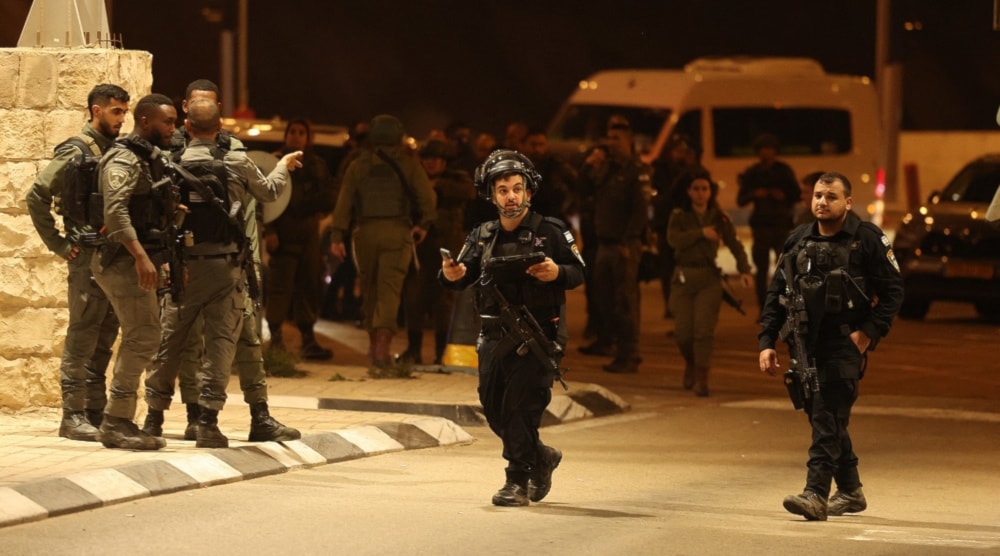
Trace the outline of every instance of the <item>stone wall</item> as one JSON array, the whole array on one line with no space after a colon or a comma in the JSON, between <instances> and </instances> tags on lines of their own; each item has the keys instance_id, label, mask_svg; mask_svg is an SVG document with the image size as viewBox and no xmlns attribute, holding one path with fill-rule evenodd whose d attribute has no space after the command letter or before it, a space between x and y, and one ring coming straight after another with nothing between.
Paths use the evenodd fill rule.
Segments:
<instances>
[{"instance_id":1,"label":"stone wall","mask_svg":"<svg viewBox=\"0 0 1000 556\"><path fill-rule=\"evenodd\" d=\"M50 159L54 146L79 131L87 120L86 99L91 88L98 83L115 83L129 91L133 103L150 92L152 83L152 55L148 52L90 48L66 49L42 48L0 49L0 408L18 409L35 406L60 407L59 364L68 319L66 293L66 269L64 261L47 250L34 231L24 200L37 174ZM130 115L123 130L132 130Z\"/></svg>"}]
</instances>

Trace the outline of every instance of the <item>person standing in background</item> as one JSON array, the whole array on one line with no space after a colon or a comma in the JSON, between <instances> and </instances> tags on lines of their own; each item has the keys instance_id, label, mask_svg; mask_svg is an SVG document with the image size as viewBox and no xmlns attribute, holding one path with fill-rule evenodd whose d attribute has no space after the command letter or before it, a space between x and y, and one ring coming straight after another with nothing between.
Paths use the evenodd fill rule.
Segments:
<instances>
[{"instance_id":1,"label":"person standing in background","mask_svg":"<svg viewBox=\"0 0 1000 556\"><path fill-rule=\"evenodd\" d=\"M777 158L779 143L776 135L762 134L756 138L754 145L759 161L746 169L738 178L739 186L737 197L737 206L742 207L752 204L753 208L748 222L753 234L751 253L756 272L755 282L758 305L762 309L768 281L771 252L778 256L793 225L793 209L801 197L799 184L791 167Z\"/></svg>"},{"instance_id":2,"label":"person standing in background","mask_svg":"<svg viewBox=\"0 0 1000 556\"><path fill-rule=\"evenodd\" d=\"M334 353L317 342L313 330L320 311L323 268L321 248L320 220L334 208L335 192L331 176L325 161L312 150L312 135L310 123L302 118L289 121L285 131L285 144L276 155L283 156L291 152L303 151L302 167L292 175L292 193L287 207L279 217L265 226L265 247L270 255L268 279L266 285L266 317L271 337L270 349L286 349L282 327L291 310L302 339L300 353L303 358L314 360L330 360Z\"/></svg>"}]
</instances>

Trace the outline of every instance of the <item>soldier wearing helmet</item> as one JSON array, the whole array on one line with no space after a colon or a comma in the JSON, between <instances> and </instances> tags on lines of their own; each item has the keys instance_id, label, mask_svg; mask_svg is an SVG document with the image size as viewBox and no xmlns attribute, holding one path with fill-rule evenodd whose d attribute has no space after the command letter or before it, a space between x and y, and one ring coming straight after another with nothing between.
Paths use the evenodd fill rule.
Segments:
<instances>
[{"instance_id":1,"label":"soldier wearing helmet","mask_svg":"<svg viewBox=\"0 0 1000 556\"><path fill-rule=\"evenodd\" d=\"M417 161L403 152L402 145L404 130L402 123L392 115L378 115L372 119L368 137L372 148L361 152L347 168L333 215L330 253L343 261L346 257L344 239L352 225L357 225L353 240L361 284L363 323L369 334L372 363L377 369L391 365L390 352L391 339L398 327L397 318L403 285L414 255L414 243L422 242L436 217L436 196L426 173Z\"/></svg>"},{"instance_id":2,"label":"soldier wearing helmet","mask_svg":"<svg viewBox=\"0 0 1000 556\"><path fill-rule=\"evenodd\" d=\"M492 498L493 505L524 506L541 500L550 492L552 473L562 459L561 451L541 443L538 430L543 412L551 399L551 389L555 376L553 369L533 353L520 354L519 346L509 340L512 335L500 317L500 307L495 297L485 295L485 288L492 286L494 277L488 263L496 257L513 257L541 252L545 259L495 284L509 305L523 307L536 320L549 342L554 342L559 348L554 358L557 366L567 341L565 317L565 291L583 284L583 260L564 222L555 218L542 216L531 210L531 198L539 190L541 178L528 158L514 150L502 149L493 153L475 172L474 183L481 198L491 202L498 209L499 219L479 224L468 236L462 249L454 259L444 258L439 279L446 286L457 290L476 285L476 307L482 319L478 348L479 362L479 395L489 426L503 442L503 457L508 461L505 484Z\"/></svg>"}]
</instances>

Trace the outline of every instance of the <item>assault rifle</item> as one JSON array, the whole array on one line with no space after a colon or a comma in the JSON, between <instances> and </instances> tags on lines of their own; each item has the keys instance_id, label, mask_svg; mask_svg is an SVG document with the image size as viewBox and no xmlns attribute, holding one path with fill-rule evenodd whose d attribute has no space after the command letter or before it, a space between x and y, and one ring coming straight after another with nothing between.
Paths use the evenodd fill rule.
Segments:
<instances>
[{"instance_id":1,"label":"assault rifle","mask_svg":"<svg viewBox=\"0 0 1000 556\"><path fill-rule=\"evenodd\" d=\"M814 362L807 352L806 339L808 332L808 314L806 309L804 296L793 285L788 283L787 275L785 290L779 297L779 301L786 311L786 319L779 333L780 338L789 346L790 359L789 370L784 373L784 382L795 409L803 409L806 400L811 399L814 394L819 392L819 382L817 369Z\"/></svg>"},{"instance_id":2,"label":"assault rifle","mask_svg":"<svg viewBox=\"0 0 1000 556\"><path fill-rule=\"evenodd\" d=\"M152 191L154 196L164 209L166 215L164 229L150 229L149 239L156 242L164 248L161 255L154 257L154 263L158 265L168 264L168 286L158 289L158 295L170 291L174 304L180 304L186 280L186 266L183 249L190 244L192 237L182 229L187 210L187 207L181 203L180 189L177 183L168 175L153 184Z\"/></svg>"},{"instance_id":3,"label":"assault rifle","mask_svg":"<svg viewBox=\"0 0 1000 556\"><path fill-rule=\"evenodd\" d=\"M533 253L524 257L498 257L489 260L483 273L483 277L480 281L481 291L499 307L499 319L505 333L504 342L511 342L516 353L520 356L530 354L549 369L566 391L569 387L564 380L556 358L563 353L563 348L556 342L548 337L530 311L523 305L512 305L500 291L496 284L497 275L507 275L510 267L523 269L544 259L544 253Z\"/></svg>"},{"instance_id":4,"label":"assault rifle","mask_svg":"<svg viewBox=\"0 0 1000 556\"><path fill-rule=\"evenodd\" d=\"M729 283L729 277L723 273L722 274L720 269L722 289L722 301L734 308L740 315L746 316L746 312L742 307L742 300L738 300L735 296L732 286Z\"/></svg>"}]
</instances>

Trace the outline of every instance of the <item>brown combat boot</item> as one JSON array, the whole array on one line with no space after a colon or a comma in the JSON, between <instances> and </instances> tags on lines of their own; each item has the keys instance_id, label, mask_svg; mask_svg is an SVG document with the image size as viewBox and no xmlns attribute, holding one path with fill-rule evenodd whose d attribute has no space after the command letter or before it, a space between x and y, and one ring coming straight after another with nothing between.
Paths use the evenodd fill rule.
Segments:
<instances>
[{"instance_id":1,"label":"brown combat boot","mask_svg":"<svg viewBox=\"0 0 1000 556\"><path fill-rule=\"evenodd\" d=\"M390 351L393 332L387 329L377 329L375 332L375 339L372 358L373 366L380 368L384 368L389 366L392 362Z\"/></svg>"}]
</instances>

